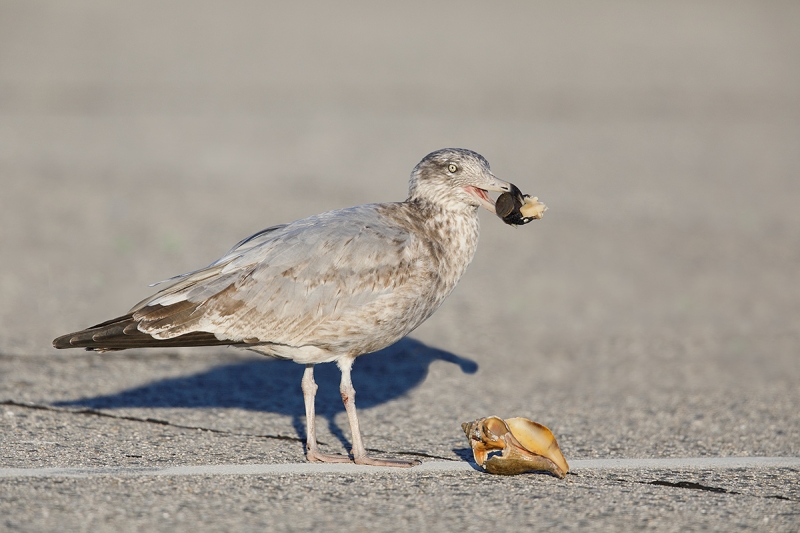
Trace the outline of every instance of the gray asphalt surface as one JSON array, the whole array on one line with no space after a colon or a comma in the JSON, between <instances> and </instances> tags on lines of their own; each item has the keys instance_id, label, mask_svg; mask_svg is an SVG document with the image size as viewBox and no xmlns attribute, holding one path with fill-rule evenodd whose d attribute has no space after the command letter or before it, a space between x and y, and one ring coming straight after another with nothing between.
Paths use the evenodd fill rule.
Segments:
<instances>
[{"instance_id":1,"label":"gray asphalt surface","mask_svg":"<svg viewBox=\"0 0 800 533\"><path fill-rule=\"evenodd\" d=\"M147 531L443 530L484 531L488 529L800 531L800 467L754 463L752 457L800 457L800 37L798 2L593 2L337 4L0 2L0 403L0 468L167 469L181 475L0 476L0 529L11 531ZM353 374L366 446L382 454L464 465L471 456L459 423L488 415L525 416L552 428L568 461L685 458L669 467L578 468L563 481L542 474L498 478L471 469L355 472L291 467L303 463L302 367L228 349L134 351L102 355L52 350L53 337L119 315L152 291L147 284L208 264L240 239L264 227L347 205L405 199L408 173L424 154L449 145L470 148L487 156L494 172L550 206L543 220L515 230L484 212L478 254L458 288L432 319L395 347L357 360ZM322 449L339 453L350 443L335 367L318 369ZM214 465L252 466L262 473L201 473ZM713 458L744 460L736 467L712 466ZM692 467L690 457L710 461L707 468ZM269 465L287 465L288 473L269 473Z\"/></svg>"}]
</instances>

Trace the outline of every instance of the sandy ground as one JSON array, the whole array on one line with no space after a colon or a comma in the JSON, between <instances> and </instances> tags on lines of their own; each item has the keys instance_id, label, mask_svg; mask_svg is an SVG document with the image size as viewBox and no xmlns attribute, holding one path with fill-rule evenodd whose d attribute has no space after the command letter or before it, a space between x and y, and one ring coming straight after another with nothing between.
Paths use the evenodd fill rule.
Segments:
<instances>
[{"instance_id":1,"label":"sandy ground","mask_svg":"<svg viewBox=\"0 0 800 533\"><path fill-rule=\"evenodd\" d=\"M495 173L549 204L545 219L514 230L485 212L478 254L458 288L435 316L399 345L356 362L354 377L366 445L387 455L408 453L424 460L464 461L469 455L459 423L492 414L530 417L553 429L568 459L761 456L800 457L800 53L800 4L793 2L695 2L357 3L272 5L252 2L0 2L0 402L0 467L135 466L302 463L301 367L228 350L158 350L100 355L51 349L52 338L121 314L151 291L147 284L208 264L240 239L266 226L349 205L405 199L408 172L426 153L444 146L468 147L487 156ZM764 469L585 472L560 480L540 475L500 478L473 472L200 477L0 478L0 529L29 531L240 530L479 530L533 525L565 530L800 530L797 468ZM321 439L332 452L349 445L334 367L319 369Z\"/></svg>"}]
</instances>

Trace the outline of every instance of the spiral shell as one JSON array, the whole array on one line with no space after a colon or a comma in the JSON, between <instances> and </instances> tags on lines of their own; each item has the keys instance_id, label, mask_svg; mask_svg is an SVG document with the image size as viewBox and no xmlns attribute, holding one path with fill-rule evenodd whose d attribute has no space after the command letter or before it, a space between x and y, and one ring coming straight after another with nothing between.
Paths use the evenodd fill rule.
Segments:
<instances>
[{"instance_id":1,"label":"spiral shell","mask_svg":"<svg viewBox=\"0 0 800 533\"><path fill-rule=\"evenodd\" d=\"M561 452L554 435L547 427L527 419L519 417L505 420L495 416L492 416L461 424L473 451L473 456L477 464L487 472L494 474L511 475L534 471L544 471L549 472L559 478L564 478L570 468Z\"/></svg>"}]
</instances>

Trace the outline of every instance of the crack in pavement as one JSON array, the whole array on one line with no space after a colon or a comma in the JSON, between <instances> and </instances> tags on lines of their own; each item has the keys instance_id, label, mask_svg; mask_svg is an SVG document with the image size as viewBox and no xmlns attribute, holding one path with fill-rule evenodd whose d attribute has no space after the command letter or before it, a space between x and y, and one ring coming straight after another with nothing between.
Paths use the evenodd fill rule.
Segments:
<instances>
[{"instance_id":1,"label":"crack in pavement","mask_svg":"<svg viewBox=\"0 0 800 533\"><path fill-rule=\"evenodd\" d=\"M38 404L30 402L21 402L13 400L0 401L0 405L7 405L38 410L70 414L86 415L139 422L174 427L184 429L208 431L208 432L241 436L254 437L301 442L305 442L305 440L298 437L293 437L281 435L253 434L241 434L230 431L204 427L179 424L165 420L149 417L139 417L128 415L118 415L90 408L76 409L60 408L45 404Z\"/></svg>"},{"instance_id":2,"label":"crack in pavement","mask_svg":"<svg viewBox=\"0 0 800 533\"><path fill-rule=\"evenodd\" d=\"M685 488L697 490L701 490L718 493L742 494L735 491L730 491L720 487L716 487L706 486L698 483L685 481L677 482L672 482L657 480L656 481L646 482L647 484L680 488Z\"/></svg>"},{"instance_id":3,"label":"crack in pavement","mask_svg":"<svg viewBox=\"0 0 800 533\"><path fill-rule=\"evenodd\" d=\"M709 486L694 482L688 481L683 481L673 482L661 480L649 481L638 481L618 478L612 480L623 483L630 483L678 488L704 491L721 494L740 495L760 498L765 499L773 499L789 501L800 501L796 499L780 495L761 495L745 493L720 487Z\"/></svg>"},{"instance_id":4,"label":"crack in pavement","mask_svg":"<svg viewBox=\"0 0 800 533\"><path fill-rule=\"evenodd\" d=\"M0 405L6 405L38 410L60 413L84 415L147 423L184 429L205 431L233 436L263 438L296 442L301 443L305 446L306 442L304 438L280 435L237 433L227 430L179 424L166 420L149 417L139 417L128 415L119 415L91 408L73 409L56 407L46 404L39 404L31 402L22 402L13 400L0 401ZM376 453L413 456L450 461L459 461L448 457L438 456L416 451L409 452L405 451L389 451L371 448L367 448L367 451ZM322 441L317 441L321 445L328 445Z\"/></svg>"}]
</instances>

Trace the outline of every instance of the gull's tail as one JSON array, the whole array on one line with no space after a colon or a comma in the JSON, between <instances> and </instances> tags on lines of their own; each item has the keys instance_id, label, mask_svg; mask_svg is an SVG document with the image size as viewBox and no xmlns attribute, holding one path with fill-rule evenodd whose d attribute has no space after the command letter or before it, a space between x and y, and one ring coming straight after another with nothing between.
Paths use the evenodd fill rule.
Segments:
<instances>
[{"instance_id":1,"label":"gull's tail","mask_svg":"<svg viewBox=\"0 0 800 533\"><path fill-rule=\"evenodd\" d=\"M157 339L139 330L138 325L139 321L134 319L132 313L102 323L83 330L58 337L53 342L54 347L59 349L83 347L87 350L103 352L136 348L161 347L185 347L229 345L234 343L228 340L218 340L214 334L197 331L167 339Z\"/></svg>"}]
</instances>

